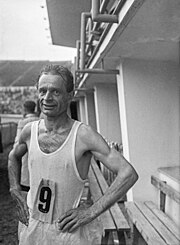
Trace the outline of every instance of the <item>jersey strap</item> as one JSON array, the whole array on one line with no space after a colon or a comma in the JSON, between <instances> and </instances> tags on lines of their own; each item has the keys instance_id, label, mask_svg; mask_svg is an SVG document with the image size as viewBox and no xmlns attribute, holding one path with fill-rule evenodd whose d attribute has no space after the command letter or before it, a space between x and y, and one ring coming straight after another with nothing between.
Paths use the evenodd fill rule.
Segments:
<instances>
[{"instance_id":1,"label":"jersey strap","mask_svg":"<svg viewBox=\"0 0 180 245\"><path fill-rule=\"evenodd\" d=\"M32 218L39 220L43 222L52 223L53 213L54 204L55 198L55 182L50 180L42 179L38 187L32 211Z\"/></svg>"}]
</instances>

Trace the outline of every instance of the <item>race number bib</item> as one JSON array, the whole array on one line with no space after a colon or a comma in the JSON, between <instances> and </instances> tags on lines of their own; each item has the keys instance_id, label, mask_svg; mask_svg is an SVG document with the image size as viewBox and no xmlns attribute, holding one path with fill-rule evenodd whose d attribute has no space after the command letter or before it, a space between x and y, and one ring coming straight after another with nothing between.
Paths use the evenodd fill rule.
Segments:
<instances>
[{"instance_id":1,"label":"race number bib","mask_svg":"<svg viewBox=\"0 0 180 245\"><path fill-rule=\"evenodd\" d=\"M32 218L39 220L43 222L52 223L53 213L54 204L55 196L55 182L54 182L50 180L42 179L40 182L36 195L34 204L32 212Z\"/></svg>"}]
</instances>

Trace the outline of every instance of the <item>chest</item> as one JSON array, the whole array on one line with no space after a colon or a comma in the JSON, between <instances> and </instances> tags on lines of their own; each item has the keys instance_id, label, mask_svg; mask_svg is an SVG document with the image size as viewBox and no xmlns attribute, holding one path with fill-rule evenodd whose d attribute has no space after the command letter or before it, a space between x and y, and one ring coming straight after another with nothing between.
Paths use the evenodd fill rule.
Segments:
<instances>
[{"instance_id":1,"label":"chest","mask_svg":"<svg viewBox=\"0 0 180 245\"><path fill-rule=\"evenodd\" d=\"M41 150L42 151L45 153L52 153L59 149L66 141L68 137L68 132L65 132L60 134L58 133L53 133L49 134L47 133L43 133L38 136L38 143Z\"/></svg>"}]
</instances>

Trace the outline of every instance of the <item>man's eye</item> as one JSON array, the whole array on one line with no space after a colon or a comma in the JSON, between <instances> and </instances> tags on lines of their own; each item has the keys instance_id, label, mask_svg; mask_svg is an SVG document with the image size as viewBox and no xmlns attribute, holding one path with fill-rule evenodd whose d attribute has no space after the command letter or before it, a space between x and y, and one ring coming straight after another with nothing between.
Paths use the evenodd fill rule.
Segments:
<instances>
[{"instance_id":1,"label":"man's eye","mask_svg":"<svg viewBox=\"0 0 180 245\"><path fill-rule=\"evenodd\" d=\"M47 92L44 90L40 90L39 93L41 95L43 95Z\"/></svg>"},{"instance_id":2,"label":"man's eye","mask_svg":"<svg viewBox=\"0 0 180 245\"><path fill-rule=\"evenodd\" d=\"M53 91L54 95L59 95L61 93L57 90L55 90Z\"/></svg>"}]
</instances>

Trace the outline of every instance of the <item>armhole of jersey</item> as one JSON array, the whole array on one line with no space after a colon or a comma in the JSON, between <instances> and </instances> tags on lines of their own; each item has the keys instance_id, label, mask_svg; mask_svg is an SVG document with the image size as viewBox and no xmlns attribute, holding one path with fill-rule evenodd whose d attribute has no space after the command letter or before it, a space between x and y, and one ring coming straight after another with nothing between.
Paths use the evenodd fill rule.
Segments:
<instances>
[{"instance_id":1,"label":"armhole of jersey","mask_svg":"<svg viewBox=\"0 0 180 245\"><path fill-rule=\"evenodd\" d=\"M77 168L75 157L75 150L77 135L79 127L82 125L82 122L77 121L74 123L76 123L74 131L73 140L72 155L73 165L76 175L80 182L81 181L83 183L84 183L88 180L86 179L82 179Z\"/></svg>"},{"instance_id":2,"label":"armhole of jersey","mask_svg":"<svg viewBox=\"0 0 180 245\"><path fill-rule=\"evenodd\" d=\"M31 152L33 147L37 147L34 145L37 144L37 130L39 122L40 121L33 121L31 127L31 134L29 146L29 152Z\"/></svg>"}]
</instances>

